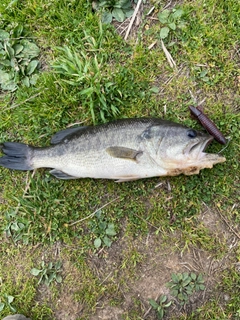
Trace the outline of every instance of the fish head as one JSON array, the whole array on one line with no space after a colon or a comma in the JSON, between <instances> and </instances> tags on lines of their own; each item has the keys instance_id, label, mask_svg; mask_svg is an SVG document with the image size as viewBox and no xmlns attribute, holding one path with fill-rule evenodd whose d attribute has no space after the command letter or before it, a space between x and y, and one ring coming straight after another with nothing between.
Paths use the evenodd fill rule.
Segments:
<instances>
[{"instance_id":1,"label":"fish head","mask_svg":"<svg viewBox=\"0 0 240 320\"><path fill-rule=\"evenodd\" d=\"M215 138L207 133L189 128L179 125L173 124L171 127L171 125L166 128L164 136L161 140L157 153L168 175L177 175L181 173L188 175L198 174L201 169L208 168L212 168L214 164L220 163L226 161L225 157L219 154L207 153L205 151L207 147L212 141Z\"/></svg>"}]
</instances>

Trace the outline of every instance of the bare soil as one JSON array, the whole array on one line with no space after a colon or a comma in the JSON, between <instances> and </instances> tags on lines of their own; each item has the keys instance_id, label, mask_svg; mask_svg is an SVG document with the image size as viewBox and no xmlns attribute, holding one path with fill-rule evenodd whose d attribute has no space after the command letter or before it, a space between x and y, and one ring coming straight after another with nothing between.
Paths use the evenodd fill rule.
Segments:
<instances>
[{"instance_id":1,"label":"bare soil","mask_svg":"<svg viewBox=\"0 0 240 320\"><path fill-rule=\"evenodd\" d=\"M116 242L110 248L100 252L99 255L89 255L88 262L94 275L98 278L101 285L108 284L112 284L119 291L113 293L114 298L108 294L103 294L97 303L95 313L89 316L90 320L104 319L105 320L119 320L135 311L142 314L142 319L157 319L156 312L150 307L149 299L157 300L163 294L175 302L168 310L165 319L177 319L182 315L186 315L197 309L211 298L217 295L220 300L226 301L230 298L223 292L218 293L213 290L221 275L222 271L229 267L233 253L233 249L237 244L238 240L218 214L208 208L199 215L199 222L203 221L205 225L215 237L219 237L229 246L229 255L218 259L214 253L212 254L202 249L190 246L187 250L182 251L174 245L174 241L169 238L169 243L159 235L152 233L141 239L135 239L130 241L124 238L120 239ZM197 292L190 297L187 305L181 306L174 297L171 296L166 284L171 278L171 273L181 273L184 272L192 272L203 274L206 287L204 291ZM68 286L62 286L62 297L55 308L54 317L58 320L73 320L81 318L81 314L85 306L77 303L74 298L74 282ZM139 253L142 258L136 262L127 259L125 253L129 250L129 246L135 251ZM71 264L65 263L64 270L65 274L71 274L79 276L79 270L74 270ZM46 292L38 292L44 295L46 299ZM118 295L117 301L112 300ZM177 234L173 234L173 238L176 238ZM126 266L124 261L128 261Z\"/></svg>"}]
</instances>

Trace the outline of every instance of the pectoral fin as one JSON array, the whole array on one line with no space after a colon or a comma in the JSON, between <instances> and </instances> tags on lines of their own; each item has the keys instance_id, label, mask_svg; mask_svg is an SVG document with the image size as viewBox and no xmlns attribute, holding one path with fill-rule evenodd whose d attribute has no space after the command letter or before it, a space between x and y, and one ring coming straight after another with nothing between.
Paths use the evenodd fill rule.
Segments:
<instances>
[{"instance_id":1,"label":"pectoral fin","mask_svg":"<svg viewBox=\"0 0 240 320\"><path fill-rule=\"evenodd\" d=\"M72 176L65 173L59 170L55 169L54 169L50 171L50 175L51 174L57 178L60 179L64 180L77 179L77 177Z\"/></svg>"},{"instance_id":2,"label":"pectoral fin","mask_svg":"<svg viewBox=\"0 0 240 320\"><path fill-rule=\"evenodd\" d=\"M121 158L129 160L137 161L137 156L141 155L144 152L136 150L130 148L114 146L106 149L107 153L111 156L117 158Z\"/></svg>"}]
</instances>

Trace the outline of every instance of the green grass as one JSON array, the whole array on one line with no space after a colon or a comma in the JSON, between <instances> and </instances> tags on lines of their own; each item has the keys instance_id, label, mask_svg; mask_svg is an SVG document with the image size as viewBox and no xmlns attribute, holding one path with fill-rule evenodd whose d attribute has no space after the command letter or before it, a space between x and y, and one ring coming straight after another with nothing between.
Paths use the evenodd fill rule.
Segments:
<instances>
[{"instance_id":1,"label":"green grass","mask_svg":"<svg viewBox=\"0 0 240 320\"><path fill-rule=\"evenodd\" d=\"M0 168L0 303L4 301L4 295L14 296L12 304L17 311L34 319L67 319L69 312L75 314L74 319L89 319L94 315L100 318L102 312L119 312L122 319L141 320L149 308L149 299L157 300L156 295L166 289L165 284L170 281L171 273L193 272L202 273L206 281L206 289L199 299L183 309L178 306L171 306L166 310L166 316L173 319L239 319L239 261L240 257L239 236L239 186L239 126L240 122L239 109L239 63L240 5L234 0L221 1L211 0L204 4L201 0L183 1L179 7L184 11L176 28L163 41L176 63L176 71L170 67L160 45L160 30L165 26L157 18L165 4L155 1L154 20L146 15L153 3L144 5L141 23L127 42L119 35L113 25L100 25L100 15L93 12L91 2L58 0L24 1L2 0L0 4L0 28L10 32L18 25L23 26L24 36L36 43L41 52L38 58L41 64L36 85L29 87L19 84L19 89L12 93L0 91L0 143L7 141L18 141L40 146L48 145L52 134L74 123L92 124L124 117L156 116L182 123L200 130L200 125L189 116L188 106L204 100L205 111L225 135L232 139L223 153L227 161L197 175L147 179L119 184L112 181L84 179L69 181L60 181L51 176L46 169L37 170L34 175ZM71 73L56 73L53 67L64 57L61 49L65 46L85 59L79 62L84 66L95 58L102 63L95 69L87 69L98 73L95 84L86 73L84 84L75 86L69 80L74 82ZM31 274L31 269L40 267L42 260L46 263L59 261L63 262L61 283L52 282L49 287L37 283L38 279ZM98 249L94 243L97 238L104 238L108 224L114 225L115 235L110 237L112 244L108 248L103 241ZM94 94L90 97L79 93L89 87L94 88ZM218 153L222 147L214 142L207 150ZM6 305L0 313L0 318L8 315L11 309ZM146 318L155 320L154 310L150 310ZM101 207L101 219L94 215ZM118 113L108 108L111 104L118 109ZM94 102L94 118L90 107ZM196 261L196 252L203 257ZM107 87L107 82L113 82L114 86Z\"/></svg>"}]
</instances>

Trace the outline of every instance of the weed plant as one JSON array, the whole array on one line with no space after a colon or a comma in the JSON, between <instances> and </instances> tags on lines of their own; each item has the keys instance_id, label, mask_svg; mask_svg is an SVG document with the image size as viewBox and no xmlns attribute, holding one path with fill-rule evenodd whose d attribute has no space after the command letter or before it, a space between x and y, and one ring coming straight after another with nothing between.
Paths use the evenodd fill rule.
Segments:
<instances>
[{"instance_id":1,"label":"weed plant","mask_svg":"<svg viewBox=\"0 0 240 320\"><path fill-rule=\"evenodd\" d=\"M117 106L122 104L121 100L122 94L114 82L112 82L110 76L103 76L103 57L98 60L97 56L88 56L82 50L79 54L71 50L67 47L59 48L63 55L53 66L56 72L66 77L63 81L78 88L79 92L79 100L82 102L83 106L87 106L90 110L90 111L94 125L96 122L96 112L100 113L100 117L103 122L106 122L106 118L116 117L119 113Z\"/></svg>"},{"instance_id":2,"label":"weed plant","mask_svg":"<svg viewBox=\"0 0 240 320\"><path fill-rule=\"evenodd\" d=\"M4 310L4 309L8 309L11 311L9 312L15 313L16 311L16 309L12 304L14 300L14 297L10 295L4 294L3 295L0 299L0 312Z\"/></svg>"},{"instance_id":3,"label":"weed plant","mask_svg":"<svg viewBox=\"0 0 240 320\"><path fill-rule=\"evenodd\" d=\"M164 25L160 30L160 38L163 39L167 38L169 36L170 30L176 31L176 28L182 28L184 27L184 23L181 19L181 18L184 13L184 11L180 8L176 9L176 8L171 9L173 10L166 9L158 14L158 18L160 22Z\"/></svg>"},{"instance_id":4,"label":"weed plant","mask_svg":"<svg viewBox=\"0 0 240 320\"><path fill-rule=\"evenodd\" d=\"M165 295L163 295L159 297L159 302L154 301L156 300L150 299L149 302L150 304L156 312L157 314L158 319L163 319L163 318L165 314L166 309L169 308L172 303L172 301L167 302L167 296Z\"/></svg>"},{"instance_id":5,"label":"weed plant","mask_svg":"<svg viewBox=\"0 0 240 320\"><path fill-rule=\"evenodd\" d=\"M56 283L60 283L62 282L62 278L60 274L62 266L62 263L59 261L55 263L50 262L47 264L43 261L42 261L40 269L36 268L32 268L31 270L31 274L34 276L39 277L39 279L38 284L42 283L47 285L48 286L54 281L58 282Z\"/></svg>"},{"instance_id":6,"label":"weed plant","mask_svg":"<svg viewBox=\"0 0 240 320\"><path fill-rule=\"evenodd\" d=\"M89 225L90 229L96 237L94 241L94 245L97 250L99 248L103 245L110 247L112 243L112 237L116 236L115 225L112 223L108 222L104 216L103 215L101 210L100 210L95 214L96 218L96 219L89 222Z\"/></svg>"},{"instance_id":7,"label":"weed plant","mask_svg":"<svg viewBox=\"0 0 240 320\"><path fill-rule=\"evenodd\" d=\"M113 19L115 19L119 22L123 22L126 18L128 18L132 16L133 12L131 1L127 0L99 0L94 2L93 3L93 8L98 11L99 10L103 11L102 12L102 22L105 23L111 23Z\"/></svg>"},{"instance_id":8,"label":"weed plant","mask_svg":"<svg viewBox=\"0 0 240 320\"><path fill-rule=\"evenodd\" d=\"M106 29L104 29L100 21L98 33L94 36L88 31L84 31L84 38L78 43L78 52L68 46L58 47L59 56L52 66L57 74L61 75L61 80L72 87L75 93L77 99L85 110L89 110L94 124L99 121L104 122L110 119L115 118L121 114L123 107L127 105L131 100L135 99L136 94L142 95L144 90L146 90L149 84L149 80L140 80L139 83L135 83L135 76L134 72L129 70L128 65L123 66L120 64L111 65L110 60L111 56L103 49L106 41L105 35Z\"/></svg>"},{"instance_id":9,"label":"weed plant","mask_svg":"<svg viewBox=\"0 0 240 320\"><path fill-rule=\"evenodd\" d=\"M172 295L178 299L182 305L188 303L189 299L189 298L194 292L198 292L200 290L204 290L205 288L204 282L203 278L201 274L197 275L193 272L189 273L184 273L180 274L182 273L177 274L173 273L171 276L171 281L167 283L167 285L170 289Z\"/></svg>"},{"instance_id":10,"label":"weed plant","mask_svg":"<svg viewBox=\"0 0 240 320\"><path fill-rule=\"evenodd\" d=\"M23 25L17 25L14 29L7 31L0 28L0 86L2 90L10 91L12 92L18 89L19 85L23 84L28 87L31 85L35 85L38 77L36 73L37 69L39 65L39 60L35 59L40 55L40 50L38 46L32 41L24 37L23 32Z\"/></svg>"}]
</instances>

